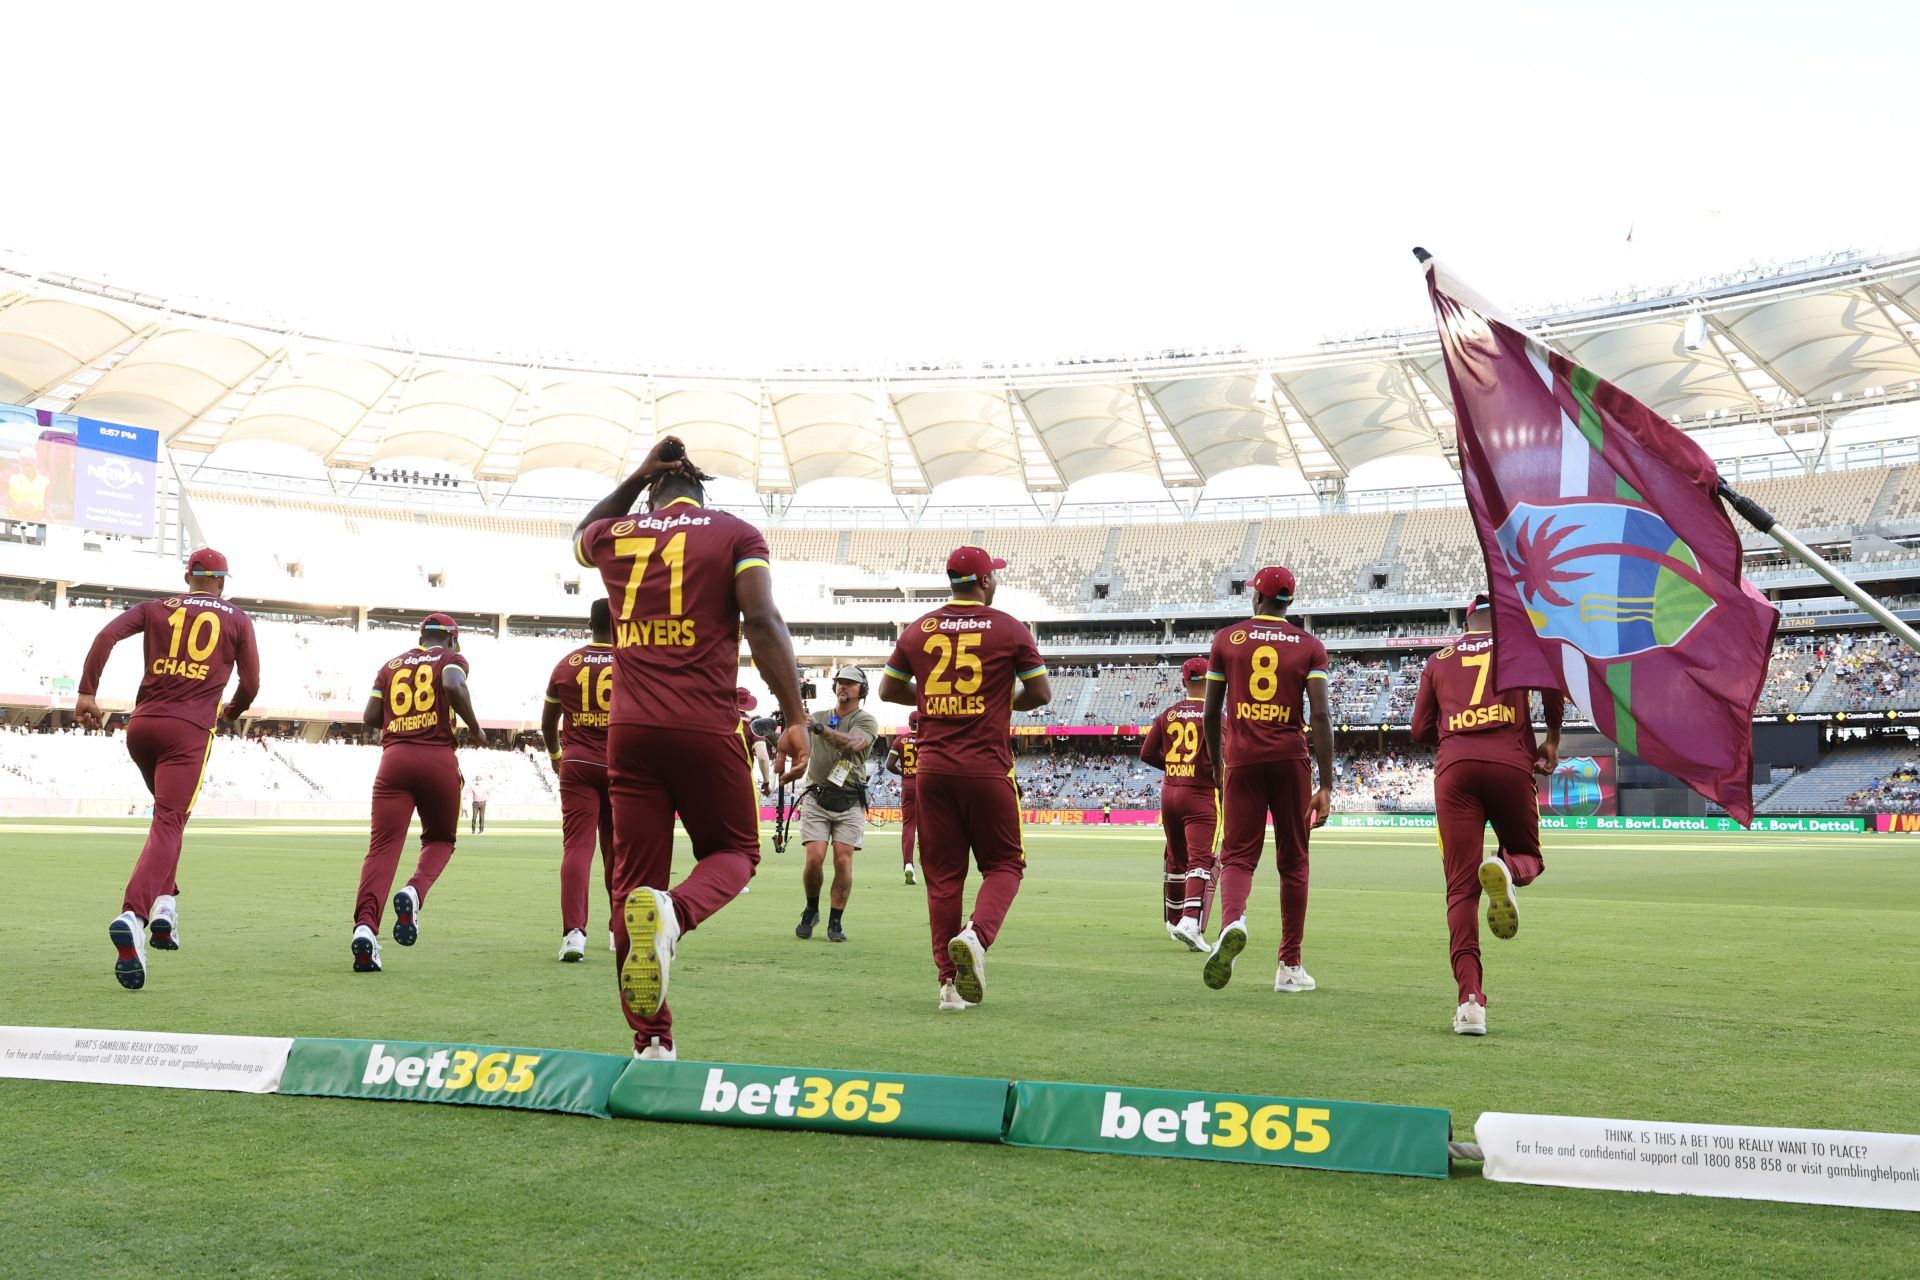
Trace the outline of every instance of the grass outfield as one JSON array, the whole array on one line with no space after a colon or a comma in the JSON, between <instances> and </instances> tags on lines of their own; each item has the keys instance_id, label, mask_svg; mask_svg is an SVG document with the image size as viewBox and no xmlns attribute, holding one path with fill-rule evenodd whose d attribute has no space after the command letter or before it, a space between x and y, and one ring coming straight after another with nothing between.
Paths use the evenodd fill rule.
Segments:
<instances>
[{"instance_id":1,"label":"grass outfield","mask_svg":"<svg viewBox=\"0 0 1920 1280\"><path fill-rule=\"evenodd\" d=\"M1252 943L1230 988L1215 994L1158 924L1158 835L1033 832L1027 883L991 960L989 1002L963 1015L936 1015L922 894L899 883L893 828L862 856L845 946L797 942L798 857L767 858L752 892L688 939L673 981L684 1058L1273 1093L1448 1107L1463 1138L1483 1110L1919 1132L1920 844L1887 837L1567 835L1548 844L1549 874L1522 895L1524 929L1511 944L1485 938L1491 1035L1455 1038L1438 861L1430 832L1352 829L1317 835L1306 961L1321 989L1294 997L1270 991L1278 908L1270 865L1256 883ZM0 1187L0 1273L41 1275L141 1268L193 1274L597 1275L822 1271L848 1275L1183 1274L1680 1273L1701 1276L1898 1274L1911 1265L1915 1222L1896 1213L1496 1185L1461 1165L1447 1182L925 1142L615 1121L437 1106L0 1081L6 1160ZM580 965L557 964L557 831L508 827L463 843L423 916L419 947L386 946L384 975L349 972L349 914L364 837L354 829L205 822L189 828L180 952L153 955L144 992L118 988L105 935L141 835L109 824L0 823L0 1022L109 1028L500 1043L624 1053L629 1046L604 948ZM588 936L604 945L604 913L597 905Z\"/></svg>"}]
</instances>

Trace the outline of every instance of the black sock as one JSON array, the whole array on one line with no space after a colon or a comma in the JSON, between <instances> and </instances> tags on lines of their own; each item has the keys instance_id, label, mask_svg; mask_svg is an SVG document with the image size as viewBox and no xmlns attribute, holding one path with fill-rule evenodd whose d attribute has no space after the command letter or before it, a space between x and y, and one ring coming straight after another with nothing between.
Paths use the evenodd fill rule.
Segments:
<instances>
[{"instance_id":1,"label":"black sock","mask_svg":"<svg viewBox=\"0 0 1920 1280\"><path fill-rule=\"evenodd\" d=\"M817 917L819 913L818 908L819 897L817 893L807 896L806 902L805 913Z\"/></svg>"},{"instance_id":2,"label":"black sock","mask_svg":"<svg viewBox=\"0 0 1920 1280\"><path fill-rule=\"evenodd\" d=\"M839 926L841 922L844 908L830 908L829 919L830 926Z\"/></svg>"}]
</instances>

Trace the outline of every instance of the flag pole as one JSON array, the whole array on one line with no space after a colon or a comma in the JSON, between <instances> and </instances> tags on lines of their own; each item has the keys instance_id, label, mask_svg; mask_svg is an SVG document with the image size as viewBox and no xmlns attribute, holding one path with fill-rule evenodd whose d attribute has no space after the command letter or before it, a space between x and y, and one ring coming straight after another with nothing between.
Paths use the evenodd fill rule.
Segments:
<instances>
[{"instance_id":1,"label":"flag pole","mask_svg":"<svg viewBox=\"0 0 1920 1280\"><path fill-rule=\"evenodd\" d=\"M1781 527L1770 512L1753 500L1737 492L1723 478L1718 481L1718 493L1736 512L1759 532L1770 536L1793 557L1811 569L1848 599L1857 605L1912 650L1920 653L1920 634L1791 532Z\"/></svg>"},{"instance_id":2,"label":"flag pole","mask_svg":"<svg viewBox=\"0 0 1920 1280\"><path fill-rule=\"evenodd\" d=\"M1770 536L1793 557L1812 570L1911 649L1920 653L1920 634L1791 532L1780 527L1774 517L1761 505L1731 488L1721 477L1718 481L1718 493L1736 512L1759 532ZM1422 247L1415 247L1411 252L1424 268L1434 257Z\"/></svg>"}]
</instances>

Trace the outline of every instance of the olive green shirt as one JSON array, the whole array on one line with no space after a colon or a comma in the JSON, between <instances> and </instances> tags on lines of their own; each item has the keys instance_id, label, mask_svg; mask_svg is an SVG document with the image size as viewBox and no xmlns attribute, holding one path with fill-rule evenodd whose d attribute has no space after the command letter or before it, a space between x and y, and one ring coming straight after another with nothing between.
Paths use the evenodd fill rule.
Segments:
<instances>
[{"instance_id":1,"label":"olive green shirt","mask_svg":"<svg viewBox=\"0 0 1920 1280\"><path fill-rule=\"evenodd\" d=\"M809 785L836 784L835 774L843 763L848 767L838 777L837 785L853 786L866 784L869 757L878 738L878 722L872 714L861 708L842 718L834 725L828 724L835 712L831 709L813 712L809 722L822 728L830 727L843 734L863 734L869 741L860 752L848 752L823 734L812 735L807 781Z\"/></svg>"}]
</instances>

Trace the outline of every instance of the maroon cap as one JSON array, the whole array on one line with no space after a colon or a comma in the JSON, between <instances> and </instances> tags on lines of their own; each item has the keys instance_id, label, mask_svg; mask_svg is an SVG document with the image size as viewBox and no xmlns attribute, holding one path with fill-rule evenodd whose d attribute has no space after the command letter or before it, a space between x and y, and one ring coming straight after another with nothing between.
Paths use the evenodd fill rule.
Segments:
<instances>
[{"instance_id":1,"label":"maroon cap","mask_svg":"<svg viewBox=\"0 0 1920 1280\"><path fill-rule=\"evenodd\" d=\"M189 573L223 576L227 575L229 571L228 561L224 555L216 550L204 547L192 552L188 562Z\"/></svg>"},{"instance_id":2,"label":"maroon cap","mask_svg":"<svg viewBox=\"0 0 1920 1280\"><path fill-rule=\"evenodd\" d=\"M947 574L950 580L956 582L972 581L991 571L1007 567L1004 559L994 557L980 547L963 546L952 551L947 560Z\"/></svg>"},{"instance_id":3,"label":"maroon cap","mask_svg":"<svg viewBox=\"0 0 1920 1280\"><path fill-rule=\"evenodd\" d=\"M1255 573L1250 583L1253 590L1260 595L1272 598L1284 597L1291 599L1295 591L1295 577L1288 568L1280 566L1266 566Z\"/></svg>"},{"instance_id":4,"label":"maroon cap","mask_svg":"<svg viewBox=\"0 0 1920 1280\"><path fill-rule=\"evenodd\" d=\"M421 631L432 629L445 631L451 636L457 639L459 628L457 622L448 615L441 613L432 613L425 617L421 625Z\"/></svg>"},{"instance_id":5,"label":"maroon cap","mask_svg":"<svg viewBox=\"0 0 1920 1280\"><path fill-rule=\"evenodd\" d=\"M1482 592L1475 595L1469 603L1468 608L1469 613L1484 607L1490 607L1492 602L1489 593Z\"/></svg>"},{"instance_id":6,"label":"maroon cap","mask_svg":"<svg viewBox=\"0 0 1920 1280\"><path fill-rule=\"evenodd\" d=\"M1210 663L1208 658L1200 657L1193 657L1185 661L1180 669L1183 682L1190 682L1204 678L1209 671Z\"/></svg>"},{"instance_id":7,"label":"maroon cap","mask_svg":"<svg viewBox=\"0 0 1920 1280\"><path fill-rule=\"evenodd\" d=\"M738 709L742 711L753 711L757 706L757 698L747 687L736 687L736 704Z\"/></svg>"}]
</instances>

